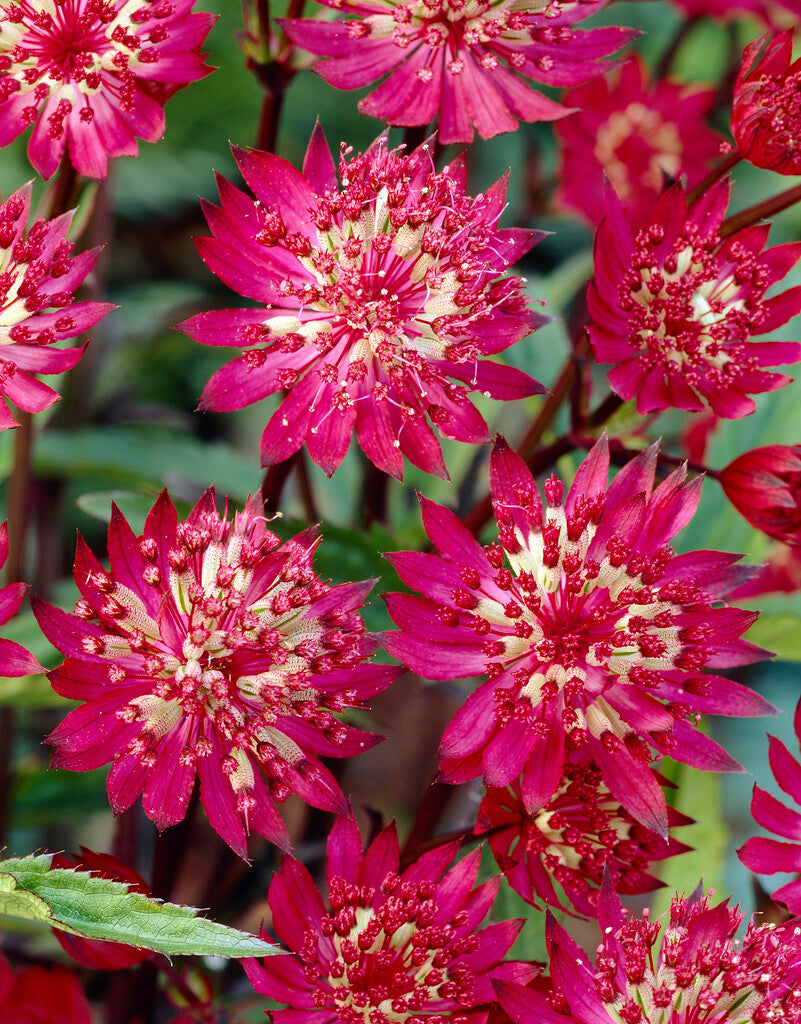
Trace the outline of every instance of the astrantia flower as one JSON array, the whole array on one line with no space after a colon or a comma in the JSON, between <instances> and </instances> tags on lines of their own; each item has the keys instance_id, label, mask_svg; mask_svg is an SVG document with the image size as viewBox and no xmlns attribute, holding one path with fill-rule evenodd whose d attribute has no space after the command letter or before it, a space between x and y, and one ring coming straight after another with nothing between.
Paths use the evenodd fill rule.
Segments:
<instances>
[{"instance_id":1,"label":"astrantia flower","mask_svg":"<svg viewBox=\"0 0 801 1024\"><path fill-rule=\"evenodd\" d=\"M93 1024L90 1008L77 977L62 967L47 968L39 966L25 968L15 975L7 960L0 953L0 1019L5 1024Z\"/></svg>"},{"instance_id":2,"label":"astrantia flower","mask_svg":"<svg viewBox=\"0 0 801 1024\"><path fill-rule=\"evenodd\" d=\"M0 145L6 145L35 123L27 151L32 164L45 179L55 173L66 147L69 160L79 173L102 180L107 174L107 156L137 155L136 138L157 142L164 134L164 103L180 88L210 72L198 53L216 17L203 13L190 13L195 0L3 0L0 5Z\"/></svg>"},{"instance_id":3,"label":"astrantia flower","mask_svg":"<svg viewBox=\"0 0 801 1024\"><path fill-rule=\"evenodd\" d=\"M759 837L750 838L738 852L739 859L751 870L760 874L774 874L780 872L792 872L801 875L801 813L791 808L755 784L751 804L751 813L757 823L769 831L791 842ZM769 736L769 760L776 782L797 806L801 808L801 764L792 756L783 742L774 736ZM801 880L795 880L780 887L772 894L772 898L785 904L793 915L801 912ZM801 701L795 710L794 725L796 735L801 745Z\"/></svg>"},{"instance_id":4,"label":"astrantia flower","mask_svg":"<svg viewBox=\"0 0 801 1024\"><path fill-rule=\"evenodd\" d=\"M674 408L696 411L704 408L704 401L721 418L741 418L756 408L749 395L774 390L788 383L791 378L761 368L800 361L801 345L793 342L753 342L752 335L775 330L801 310L801 286L766 299L766 291L783 278L801 256L801 243L775 246L762 253L769 231L769 225L749 226L724 239L718 234L728 203L729 185L724 180L688 208L684 189L677 183L660 198L650 219L638 222L629 217L622 202L610 192L607 201L607 216L596 234L595 279L588 288L589 331L597 361L617 364L608 374L613 391L626 400L636 399L638 413Z\"/></svg>"},{"instance_id":5,"label":"astrantia flower","mask_svg":"<svg viewBox=\"0 0 801 1024\"><path fill-rule=\"evenodd\" d=\"M409 551L388 556L406 585L427 595L389 594L385 601L400 631L383 635L386 649L425 677L443 680L486 673L490 678L460 708L445 732L441 747L441 779L456 783L483 775L488 787L508 786L522 773L521 795L529 813L544 807L561 785L565 750L587 745L611 793L639 822L666 834L667 820L663 793L650 768L651 748L697 767L735 771L738 767L719 746L693 728L699 712L752 715L772 710L758 695L724 678L699 674L702 667L728 667L756 661L765 652L740 638L756 614L720 605L720 599L749 572L734 565L740 557L711 551L675 555L668 543L693 515L700 495L700 478L688 483L682 468L655 487L656 446L638 456L607 486L609 455L605 438L598 443L578 471L564 504L560 479L550 477L544 506L526 464L501 441L492 453L490 476L500 542L482 549L453 513L422 498L423 525L442 557Z\"/></svg>"},{"instance_id":6,"label":"astrantia flower","mask_svg":"<svg viewBox=\"0 0 801 1024\"><path fill-rule=\"evenodd\" d=\"M609 790L597 765L585 756L567 759L561 784L541 810L531 813L526 809L518 780L506 788L489 788L479 808L476 833L489 832L489 846L512 888L531 904L540 902L563 907L563 900L553 883L559 884L568 902L580 913L595 917L598 892L605 868L609 870L617 891L624 893L647 893L663 884L648 873L650 864L689 849L674 839L667 841L635 821ZM687 817L668 807L668 824L673 827L689 823Z\"/></svg>"},{"instance_id":7,"label":"astrantia flower","mask_svg":"<svg viewBox=\"0 0 801 1024\"><path fill-rule=\"evenodd\" d=\"M563 160L557 196L562 203L577 210L596 225L604 217L603 182L606 177L629 210L638 216L649 214L665 186L665 179L686 176L690 188L702 179L719 150L720 138L703 120L714 104L716 92L662 80L650 85L647 66L635 55L625 61L618 75L598 79L564 94L564 104L581 109L555 126Z\"/></svg>"},{"instance_id":8,"label":"astrantia flower","mask_svg":"<svg viewBox=\"0 0 801 1024\"><path fill-rule=\"evenodd\" d=\"M278 1024L303 1020L305 1024L415 1024L424 1021L434 1024L483 1024L493 998L492 979L527 981L537 972L528 965L501 962L517 936L522 921L506 921L479 928L494 902L500 875L475 888L480 856L478 849L449 869L457 844L451 843L428 852L399 874L398 840L394 826L384 829L363 854L359 831L351 818L339 818L328 840L327 880L330 910L326 908L307 868L289 857L283 858L268 895L274 930L293 955L272 955L262 962L244 961L250 981L260 993L287 1006L271 1012Z\"/></svg>"},{"instance_id":9,"label":"astrantia flower","mask_svg":"<svg viewBox=\"0 0 801 1024\"><path fill-rule=\"evenodd\" d=\"M793 31L788 30L772 40L766 47L768 36L758 39L746 48L734 91L731 121L731 128L741 154L754 165L788 175L801 174L801 59L793 61Z\"/></svg>"},{"instance_id":10,"label":"astrantia flower","mask_svg":"<svg viewBox=\"0 0 801 1024\"><path fill-rule=\"evenodd\" d=\"M647 909L641 918L624 912L611 884L606 884L599 902L601 941L594 966L584 952L551 917L546 927L552 987L547 995L504 982L497 986L501 1003L516 1024L566 1024L565 1019L580 1024L797 1024L801 1019L801 922L797 919L780 926L750 923L741 942L734 937L744 915L726 902L712 907L706 897L674 897L660 943L660 923L649 919Z\"/></svg>"},{"instance_id":11,"label":"astrantia flower","mask_svg":"<svg viewBox=\"0 0 801 1024\"><path fill-rule=\"evenodd\" d=\"M34 607L42 631L68 659L49 677L56 692L85 704L69 713L48 739L58 747L53 766L79 771L96 768L113 760L107 786L114 812L125 811L141 793L145 812L161 829L183 820L197 774L200 779L200 795L211 825L239 855L246 856L246 832L252 830L284 846L287 833L274 805L294 792L316 807L339 812L347 809L341 790L318 756L348 757L374 744L379 738L343 725L334 714L387 687L397 669L363 663L375 646L357 612L373 582L330 586L319 579L312 567L316 531L308 530L283 544L267 529L261 503L252 498L232 522L218 515L210 490L181 524L165 491L148 516L142 537L136 538L121 513L114 507L108 535L110 570L106 572L79 537L74 576L82 596L73 616L38 600Z\"/></svg>"},{"instance_id":12,"label":"astrantia flower","mask_svg":"<svg viewBox=\"0 0 801 1024\"><path fill-rule=\"evenodd\" d=\"M0 638L0 676L17 678L28 675L41 673L45 670L32 655L16 642ZM15 582L0 589L0 625L7 623L19 610L28 588L27 583ZM7 523L3 522L0 526L0 569L6 563L9 550Z\"/></svg>"},{"instance_id":13,"label":"astrantia flower","mask_svg":"<svg viewBox=\"0 0 801 1024\"><path fill-rule=\"evenodd\" d=\"M98 323L114 306L97 302L74 302L74 293L90 272L101 251L100 246L74 257L72 243L66 238L72 219L71 212L52 220L37 220L27 232L26 225L30 207L32 187L29 183L0 205L0 379L0 395L30 413L40 412L58 400L59 394L30 374L60 373L74 367L83 353L83 348L65 349L52 347L55 342L74 337ZM0 431L18 425L5 403L0 401Z\"/></svg>"},{"instance_id":14,"label":"astrantia flower","mask_svg":"<svg viewBox=\"0 0 801 1024\"><path fill-rule=\"evenodd\" d=\"M635 34L626 28L611 27L585 31L571 27L606 6L607 0L524 0L520 4L507 0L397 0L319 0L322 4L355 16L352 21L286 20L280 22L292 41L325 59L314 69L332 85L345 89L362 88L390 72L388 79L358 103L360 112L399 126L426 125L438 116L439 141L446 144L472 141L475 127L484 139L517 129L518 121L533 122L560 118L571 111L531 88L527 80L557 87L574 85L602 74L609 67L603 60L627 42Z\"/></svg>"},{"instance_id":15,"label":"astrantia flower","mask_svg":"<svg viewBox=\"0 0 801 1024\"><path fill-rule=\"evenodd\" d=\"M546 320L528 309L520 278L502 276L506 268L534 245L542 234L524 229L498 229L506 192L505 178L475 198L465 194L465 169L462 157L437 174L426 144L407 156L402 147L390 151L383 136L362 156L344 149L338 166L341 184L320 126L313 134L301 174L283 160L265 152L236 153L240 168L256 201L220 179L221 208L206 205L206 215L215 237L197 240L205 263L230 287L263 304L257 308L213 311L188 320L178 327L205 344L239 346L249 350L214 374L203 394L200 407L220 412L241 408L283 388L290 392L269 422L262 438L262 464L282 462L306 443L312 459L330 475L342 461L355 430L364 452L381 470L401 478L404 457L427 471L446 477L440 446L426 419L446 437L476 444L490 440L485 422L467 398L469 389L509 401L543 390L522 371L480 359L508 348Z\"/></svg>"},{"instance_id":16,"label":"astrantia flower","mask_svg":"<svg viewBox=\"0 0 801 1024\"><path fill-rule=\"evenodd\" d=\"M792 545L801 545L801 446L772 445L759 448L745 453L732 461L720 474L720 482L728 498L740 514L756 528L768 535Z\"/></svg>"}]
</instances>

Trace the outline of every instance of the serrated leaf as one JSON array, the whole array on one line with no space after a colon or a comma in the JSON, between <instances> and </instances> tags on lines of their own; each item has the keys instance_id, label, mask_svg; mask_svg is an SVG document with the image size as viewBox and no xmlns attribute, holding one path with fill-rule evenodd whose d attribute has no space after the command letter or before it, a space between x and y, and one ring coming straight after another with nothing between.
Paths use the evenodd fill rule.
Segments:
<instances>
[{"instance_id":1,"label":"serrated leaf","mask_svg":"<svg viewBox=\"0 0 801 1024\"><path fill-rule=\"evenodd\" d=\"M198 916L197 909L159 901L130 890L126 884L93 876L87 872L68 869L50 869L50 854L0 861L0 907L2 913L29 920L44 921L53 927L91 939L102 939L124 943L171 955L211 955L229 958L270 955L281 951L276 947L252 935Z\"/></svg>"}]
</instances>

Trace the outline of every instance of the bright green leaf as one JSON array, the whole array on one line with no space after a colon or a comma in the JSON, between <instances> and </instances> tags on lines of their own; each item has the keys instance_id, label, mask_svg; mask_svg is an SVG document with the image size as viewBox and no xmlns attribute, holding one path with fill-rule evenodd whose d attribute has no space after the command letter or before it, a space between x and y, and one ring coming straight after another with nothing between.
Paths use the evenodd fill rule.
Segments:
<instances>
[{"instance_id":1,"label":"bright green leaf","mask_svg":"<svg viewBox=\"0 0 801 1024\"><path fill-rule=\"evenodd\" d=\"M252 935L198 916L196 909L159 901L128 889L126 884L92 876L88 872L65 869L50 869L50 854L0 861L0 912L26 920L44 921L56 928L88 938L115 941L150 949L169 955L212 955L231 958L268 955L281 950Z\"/></svg>"}]
</instances>

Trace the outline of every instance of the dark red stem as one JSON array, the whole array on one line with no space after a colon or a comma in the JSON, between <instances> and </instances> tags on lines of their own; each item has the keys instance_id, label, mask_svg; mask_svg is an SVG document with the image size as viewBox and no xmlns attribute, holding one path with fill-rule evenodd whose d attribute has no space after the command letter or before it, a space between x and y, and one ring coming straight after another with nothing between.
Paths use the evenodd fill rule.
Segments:
<instances>
[{"instance_id":1,"label":"dark red stem","mask_svg":"<svg viewBox=\"0 0 801 1024\"><path fill-rule=\"evenodd\" d=\"M770 198L745 209L724 220L719 230L720 237L728 237L745 227L764 220L801 201L801 184L792 187Z\"/></svg>"}]
</instances>

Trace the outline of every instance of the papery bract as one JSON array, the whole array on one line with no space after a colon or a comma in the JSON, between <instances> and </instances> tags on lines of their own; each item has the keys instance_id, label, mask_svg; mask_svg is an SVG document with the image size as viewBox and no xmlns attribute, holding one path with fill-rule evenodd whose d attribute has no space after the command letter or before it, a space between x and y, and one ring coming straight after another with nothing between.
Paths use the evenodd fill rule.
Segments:
<instances>
[{"instance_id":1,"label":"papery bract","mask_svg":"<svg viewBox=\"0 0 801 1024\"><path fill-rule=\"evenodd\" d=\"M751 804L751 814L759 825L788 842L762 837L751 838L738 851L739 858L751 871L767 875L783 872L801 873L801 814L755 784ZM775 736L769 736L769 761L774 776L779 786L801 810L801 764L792 756L784 743ZM773 899L785 904L792 914L801 913L801 880L796 880L779 887L772 895ZM801 701L794 715L795 734L801 746Z\"/></svg>"},{"instance_id":2,"label":"papery bract","mask_svg":"<svg viewBox=\"0 0 801 1024\"><path fill-rule=\"evenodd\" d=\"M49 968L34 966L22 969L15 975L7 960L0 953L0 1020L5 1024L92 1024L92 1017L89 1005L77 977L71 972L59 966Z\"/></svg>"},{"instance_id":3,"label":"papery bract","mask_svg":"<svg viewBox=\"0 0 801 1024\"><path fill-rule=\"evenodd\" d=\"M97 324L114 306L105 302L74 302L74 294L92 269L101 251L100 246L74 256L74 245L67 237L73 214L68 213L51 220L39 219L26 231L31 202L32 185L28 184L9 197L0 207L0 374L0 395L28 413L43 411L59 399L59 394L32 375L60 373L73 368L82 356L84 347L69 349L55 347L56 342L73 338ZM0 401L0 431L18 425L5 403Z\"/></svg>"},{"instance_id":4,"label":"papery bract","mask_svg":"<svg viewBox=\"0 0 801 1024\"><path fill-rule=\"evenodd\" d=\"M107 537L111 566L107 572L79 537L74 576L82 596L72 616L39 600L33 603L37 619L47 638L68 658L50 677L55 691L84 704L70 713L48 738L58 749L52 765L80 772L114 761L106 785L115 814L124 811L142 794L145 813L162 829L183 820L197 776L200 780L200 797L211 825L240 856L246 856L246 832L253 830L284 847L289 839L275 805L293 792L312 805L340 813L347 809L342 792L319 756L348 757L371 747L380 738L342 724L337 713L384 689L398 673L391 667L364 663L375 646L357 613L373 582L329 586L315 574L311 560L319 539L311 528L282 544L266 525L261 502L253 498L231 521L217 513L212 490L206 493L182 524L165 490L149 514L142 537L137 538L120 512L114 507Z\"/></svg>"},{"instance_id":5,"label":"papery bract","mask_svg":"<svg viewBox=\"0 0 801 1024\"><path fill-rule=\"evenodd\" d=\"M797 1024L801 1019L801 929L798 918L781 925L750 923L741 942L734 937L744 915L726 902L713 907L706 897L674 897L660 942L660 923L650 920L647 909L641 918L624 911L608 879L599 902L601 937L595 964L550 915L546 928L552 985L546 993L503 982L496 986L501 1004L516 1024L662 1024Z\"/></svg>"},{"instance_id":6,"label":"papery bract","mask_svg":"<svg viewBox=\"0 0 801 1024\"><path fill-rule=\"evenodd\" d=\"M733 460L720 474L720 482L728 498L741 515L756 528L770 536L792 545L801 545L801 446L772 445L751 450Z\"/></svg>"},{"instance_id":7,"label":"papery bract","mask_svg":"<svg viewBox=\"0 0 801 1024\"><path fill-rule=\"evenodd\" d=\"M776 390L791 381L789 377L762 368L801 360L801 345L795 342L754 341L752 336L775 330L801 310L801 286L767 298L765 293L780 281L801 257L801 243L789 243L764 250L770 225L761 224L745 228L724 239L719 232L728 205L729 185L723 180L688 207L684 189L677 183L660 198L651 216L636 221L610 190L607 195L607 216L597 231L595 247L595 279L588 287L589 333L597 361L616 364L608 374L613 391L626 400L636 400L637 411L643 414L671 408L700 411L706 403L719 418L739 418L754 411L755 404L749 395Z\"/></svg>"},{"instance_id":8,"label":"papery bract","mask_svg":"<svg viewBox=\"0 0 801 1024\"><path fill-rule=\"evenodd\" d=\"M585 31L572 27L605 6L608 0L585 0L581 3L552 0L547 4L537 0L467 3L462 0L389 0L319 0L323 4L355 17L349 22L283 19L282 27L296 44L324 58L314 69L337 88L352 89L372 84L389 72L385 82L359 102L359 111L398 126L423 126L438 117L438 132L442 144L472 142L475 127L484 139L517 129L518 121L533 122L564 117L570 110L531 88L527 80L557 87L574 85L604 73L609 67L601 58L608 57L637 33L616 26Z\"/></svg>"},{"instance_id":9,"label":"papery bract","mask_svg":"<svg viewBox=\"0 0 801 1024\"><path fill-rule=\"evenodd\" d=\"M307 1024L413 1024L418 1021L483 1024L493 997L492 980L529 981L538 971L530 965L501 961L516 938L522 921L504 921L480 928L494 901L500 877L475 887L481 851L475 850L450 868L457 846L452 842L426 853L401 872L397 834L393 825L381 831L364 853L356 822L342 816L329 836L326 872L330 909L326 908L308 870L297 861L285 856L268 892L273 926L282 943L293 953L243 962L255 990L287 1007L271 1011L277 1024L290 1024L301 1019Z\"/></svg>"},{"instance_id":10,"label":"papery bract","mask_svg":"<svg viewBox=\"0 0 801 1024\"><path fill-rule=\"evenodd\" d=\"M153 954L148 950L122 943L102 940L88 939L53 927L53 934L61 946L76 963L93 970L122 970L149 959ZM137 891L148 897L151 893L150 888L138 874L113 855L103 854L81 847L80 856L55 855L51 862L51 869L73 869L90 872L93 876L126 883L131 891Z\"/></svg>"},{"instance_id":11,"label":"papery bract","mask_svg":"<svg viewBox=\"0 0 801 1024\"><path fill-rule=\"evenodd\" d=\"M232 288L260 303L256 308L214 311L194 317L178 327L204 344L243 347L246 353L221 368L205 387L200 407L220 412L241 408L284 388L289 393L270 420L262 438L262 464L268 465L285 460L305 443L312 458L330 476L344 458L354 431L368 458L383 471L401 478L404 456L428 472L447 477L440 447L427 419L445 436L473 444L490 441L487 425L467 397L469 389L509 401L544 390L522 371L480 358L505 350L548 319L529 310L520 278L501 275L543 235L534 231L498 228L508 184L504 178L475 198L465 194L465 165L461 156L437 174L427 144L407 155L401 147L391 151L382 136L362 156L343 148L338 175L319 124L311 139L302 174L279 157L255 151L235 154L256 201L220 178L221 207L204 207L215 237L198 239L198 247L209 268Z\"/></svg>"},{"instance_id":12,"label":"papery bract","mask_svg":"<svg viewBox=\"0 0 801 1024\"><path fill-rule=\"evenodd\" d=\"M153 143L164 135L164 104L177 90L211 72L198 53L216 17L207 13L191 13L194 0L21 0L5 0L0 7L0 145L7 145L29 126L35 124L28 147L29 160L44 179L53 175L65 152L77 172L96 179L106 178L108 157L137 155L137 137Z\"/></svg>"},{"instance_id":13,"label":"papery bract","mask_svg":"<svg viewBox=\"0 0 801 1024\"><path fill-rule=\"evenodd\" d=\"M637 456L608 484L609 452L605 437L594 447L578 471L564 503L562 482L554 476L545 483L546 505L524 461L499 440L490 463L491 489L500 542L482 549L452 512L421 498L425 530L442 556L405 551L388 556L404 584L426 595L389 594L385 599L399 631L382 636L386 649L424 677L442 680L486 674L490 677L468 698L445 731L441 747L440 778L456 784L482 775L488 787L506 786L522 774L522 797L528 812L543 808L561 784L565 750L587 746L613 796L641 823L666 835L667 821L664 796L650 766L653 749L706 770L738 770L738 766L718 745L695 729L700 712L748 716L770 712L771 706L740 684L700 671L746 664L765 654L740 638L757 615L721 603L727 592L752 571L735 565L740 556L711 551L675 555L669 542L691 519L700 496L701 478L688 482L682 468L655 486L656 446Z\"/></svg>"},{"instance_id":14,"label":"papery bract","mask_svg":"<svg viewBox=\"0 0 801 1024\"><path fill-rule=\"evenodd\" d=\"M743 61L734 90L731 120L731 129L741 155L754 165L786 175L801 175L801 58L793 62L793 32L789 30L770 41L767 35L750 44L744 52Z\"/></svg>"},{"instance_id":15,"label":"papery bract","mask_svg":"<svg viewBox=\"0 0 801 1024\"><path fill-rule=\"evenodd\" d=\"M479 807L476 834L489 833L488 843L509 884L528 903L570 907L587 916L595 916L598 891L605 869L609 871L618 892L631 894L644 893L658 888L663 884L647 872L651 864L689 849L673 838L667 841L634 820L606 786L598 766L588 758L573 756L565 762L562 783L541 809L532 813L526 809L519 780L504 788L489 788ZM673 827L689 823L690 819L668 806L668 824Z\"/></svg>"},{"instance_id":16,"label":"papery bract","mask_svg":"<svg viewBox=\"0 0 801 1024\"><path fill-rule=\"evenodd\" d=\"M604 217L603 187L605 177L635 217L649 214L669 179L685 175L691 188L706 175L720 148L720 137L704 122L715 101L716 91L662 79L650 84L647 67L639 57L631 55L617 72L568 91L563 102L580 110L555 124L562 160L557 197L561 203L582 213L594 225Z\"/></svg>"}]
</instances>

